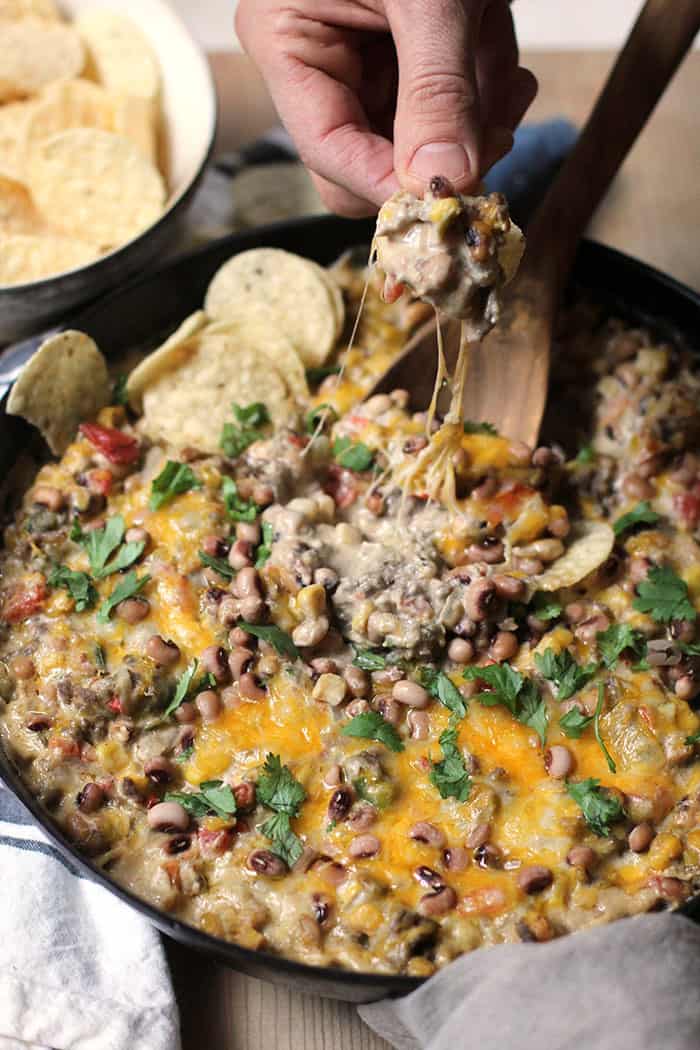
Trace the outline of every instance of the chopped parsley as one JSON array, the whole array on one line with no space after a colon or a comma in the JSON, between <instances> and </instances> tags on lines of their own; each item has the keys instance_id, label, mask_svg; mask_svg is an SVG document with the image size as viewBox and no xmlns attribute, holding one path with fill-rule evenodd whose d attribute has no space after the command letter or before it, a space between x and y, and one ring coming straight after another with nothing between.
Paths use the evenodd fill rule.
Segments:
<instances>
[{"instance_id":1,"label":"chopped parsley","mask_svg":"<svg viewBox=\"0 0 700 1050\"><path fill-rule=\"evenodd\" d=\"M556 687L558 700L563 701L571 697L588 683L598 669L596 663L590 663L584 666L579 665L569 650L565 649L558 653L549 647L543 654L535 653L535 661L538 672L546 679L552 682Z\"/></svg>"},{"instance_id":2,"label":"chopped parsley","mask_svg":"<svg viewBox=\"0 0 700 1050\"><path fill-rule=\"evenodd\" d=\"M679 642L678 647L685 656L696 657L700 656L700 643L687 643Z\"/></svg>"},{"instance_id":3,"label":"chopped parsley","mask_svg":"<svg viewBox=\"0 0 700 1050\"><path fill-rule=\"evenodd\" d=\"M102 623L108 623L114 608L121 602L138 594L151 578L148 573L139 579L134 571L128 573L114 589L112 593L102 604L97 614L97 620Z\"/></svg>"},{"instance_id":4,"label":"chopped parsley","mask_svg":"<svg viewBox=\"0 0 700 1050\"><path fill-rule=\"evenodd\" d=\"M546 734L549 718L549 712L545 701L540 694L532 680L528 679L519 696L519 708L516 716L520 722L534 730L537 734L544 748L546 741Z\"/></svg>"},{"instance_id":5,"label":"chopped parsley","mask_svg":"<svg viewBox=\"0 0 700 1050\"><path fill-rule=\"evenodd\" d=\"M485 706L504 705L518 721L534 730L544 746L549 715L546 703L532 680L524 677L507 663L466 668L463 674L464 679L482 681L491 688L487 691L477 693L474 698Z\"/></svg>"},{"instance_id":6,"label":"chopped parsley","mask_svg":"<svg viewBox=\"0 0 700 1050\"><path fill-rule=\"evenodd\" d=\"M103 647L98 642L94 646L93 652L95 663L99 671L103 673L107 671L107 666L106 655Z\"/></svg>"},{"instance_id":7,"label":"chopped parsley","mask_svg":"<svg viewBox=\"0 0 700 1050\"><path fill-rule=\"evenodd\" d=\"M275 625L262 626L249 623L240 619L237 625L250 634L272 645L278 654L296 660L300 658L299 652L291 637Z\"/></svg>"},{"instance_id":8,"label":"chopped parsley","mask_svg":"<svg viewBox=\"0 0 700 1050\"><path fill-rule=\"evenodd\" d=\"M609 752L602 738L600 727L600 718L604 701L605 693L604 685L601 681L598 685L598 700L594 716L594 732L596 740L603 753L610 772L616 774L616 765Z\"/></svg>"},{"instance_id":9,"label":"chopped parsley","mask_svg":"<svg viewBox=\"0 0 700 1050\"><path fill-rule=\"evenodd\" d=\"M227 476L222 479L221 491L227 515L232 521L254 523L261 509L255 502L245 500L239 495L236 483L233 478Z\"/></svg>"},{"instance_id":10,"label":"chopped parsley","mask_svg":"<svg viewBox=\"0 0 700 1050\"><path fill-rule=\"evenodd\" d=\"M192 756L194 752L194 744L192 743L186 747L176 756L175 761L179 764L183 764L187 762Z\"/></svg>"},{"instance_id":11,"label":"chopped parsley","mask_svg":"<svg viewBox=\"0 0 700 1050\"><path fill-rule=\"evenodd\" d=\"M596 458L596 453L590 445L581 447L574 460L577 464L586 465L593 463Z\"/></svg>"},{"instance_id":12,"label":"chopped parsley","mask_svg":"<svg viewBox=\"0 0 700 1050\"><path fill-rule=\"evenodd\" d=\"M375 653L370 650L365 650L355 649L352 664L357 667L367 671L376 671L384 669L387 663L386 657L378 653Z\"/></svg>"},{"instance_id":13,"label":"chopped parsley","mask_svg":"<svg viewBox=\"0 0 700 1050\"><path fill-rule=\"evenodd\" d=\"M341 730L342 735L366 739L373 739L378 741L394 752L400 752L404 750L404 745L397 731L378 711L368 711L355 716Z\"/></svg>"},{"instance_id":14,"label":"chopped parsley","mask_svg":"<svg viewBox=\"0 0 700 1050\"><path fill-rule=\"evenodd\" d=\"M613 624L604 631L597 634L597 645L603 663L608 670L614 669L618 660L625 650L630 650L638 660L645 660L647 648L646 640L642 632L634 629L628 624Z\"/></svg>"},{"instance_id":15,"label":"chopped parsley","mask_svg":"<svg viewBox=\"0 0 700 1050\"><path fill-rule=\"evenodd\" d=\"M561 729L568 738L579 739L583 733L594 720L594 716L585 715L578 707L573 707L561 717L559 723Z\"/></svg>"},{"instance_id":16,"label":"chopped parsley","mask_svg":"<svg viewBox=\"0 0 700 1050\"><path fill-rule=\"evenodd\" d=\"M126 374L119 374L116 379L113 386L111 398L111 404L125 406L128 402L127 384L128 378Z\"/></svg>"},{"instance_id":17,"label":"chopped parsley","mask_svg":"<svg viewBox=\"0 0 700 1050\"><path fill-rule=\"evenodd\" d=\"M80 543L87 552L92 572L96 579L101 579L107 576L124 570L134 563L141 555L145 547L144 541L132 542L122 545L126 527L122 515L116 515L106 521L104 527L84 532L76 521L71 531L71 538ZM116 555L110 560L110 556L116 551Z\"/></svg>"},{"instance_id":18,"label":"chopped parsley","mask_svg":"<svg viewBox=\"0 0 700 1050\"><path fill-rule=\"evenodd\" d=\"M571 798L578 804L588 825L595 834L602 837L609 835L610 831L610 824L624 817L624 811L619 799L605 788L600 786L600 781L594 777L576 782L567 782L566 789Z\"/></svg>"},{"instance_id":19,"label":"chopped parsley","mask_svg":"<svg viewBox=\"0 0 700 1050\"><path fill-rule=\"evenodd\" d=\"M272 550L271 551L274 534L274 529L271 522L263 521L261 526L262 532L262 541L257 548L255 564L255 568L259 569L263 567L271 556Z\"/></svg>"},{"instance_id":20,"label":"chopped parsley","mask_svg":"<svg viewBox=\"0 0 700 1050\"><path fill-rule=\"evenodd\" d=\"M333 455L336 461L343 467L352 471L359 472L367 471L372 467L374 460L374 452L364 444L360 442L354 443L350 437L337 437L333 445Z\"/></svg>"},{"instance_id":21,"label":"chopped parsley","mask_svg":"<svg viewBox=\"0 0 700 1050\"><path fill-rule=\"evenodd\" d=\"M614 522L613 530L617 538L628 529L635 526L644 525L652 526L656 524L661 520L661 516L654 511L648 501L641 501L632 510L623 515Z\"/></svg>"},{"instance_id":22,"label":"chopped parsley","mask_svg":"<svg viewBox=\"0 0 700 1050\"><path fill-rule=\"evenodd\" d=\"M676 619L696 620L697 613L689 597L687 584L668 566L652 566L646 578L637 586L638 596L633 602L633 607L638 611L649 614L655 622L666 623Z\"/></svg>"},{"instance_id":23,"label":"chopped parsley","mask_svg":"<svg viewBox=\"0 0 700 1050\"><path fill-rule=\"evenodd\" d=\"M168 460L160 474L152 481L149 505L151 510L155 511L171 500L177 495L182 494L193 489L201 488L201 483L190 467L186 464L175 461Z\"/></svg>"},{"instance_id":24,"label":"chopped parsley","mask_svg":"<svg viewBox=\"0 0 700 1050\"><path fill-rule=\"evenodd\" d=\"M229 579L233 579L236 574L236 570L230 565L226 559L206 554L205 552L200 550L197 555L204 566L211 568L222 576Z\"/></svg>"},{"instance_id":25,"label":"chopped parsley","mask_svg":"<svg viewBox=\"0 0 700 1050\"><path fill-rule=\"evenodd\" d=\"M89 575L83 572L74 571L64 566L55 566L49 575L47 582L50 588L65 588L73 599L75 603L76 612L82 612L92 607L98 597L97 592Z\"/></svg>"},{"instance_id":26,"label":"chopped parsley","mask_svg":"<svg viewBox=\"0 0 700 1050\"><path fill-rule=\"evenodd\" d=\"M494 425L488 422L477 422L466 420L463 423L463 432L466 434L486 434L492 436L498 436L498 431Z\"/></svg>"},{"instance_id":27,"label":"chopped parsley","mask_svg":"<svg viewBox=\"0 0 700 1050\"><path fill-rule=\"evenodd\" d=\"M201 818L211 813L225 820L235 815L237 810L236 800L231 787L221 780L213 780L200 783L198 792L167 792L164 796L164 801L173 801L178 803L196 818ZM179 755L178 761L183 761Z\"/></svg>"},{"instance_id":28,"label":"chopped parsley","mask_svg":"<svg viewBox=\"0 0 700 1050\"><path fill-rule=\"evenodd\" d=\"M313 434L320 425L323 429L339 418L337 413L333 406L327 403L323 403L312 409L306 416L305 421L305 426L307 433Z\"/></svg>"},{"instance_id":29,"label":"chopped parsley","mask_svg":"<svg viewBox=\"0 0 700 1050\"><path fill-rule=\"evenodd\" d=\"M194 658L179 678L176 687L174 694L164 712L164 717L167 717L174 713L177 709L185 700L192 690L194 677L197 671L198 661Z\"/></svg>"},{"instance_id":30,"label":"chopped parsley","mask_svg":"<svg viewBox=\"0 0 700 1050\"><path fill-rule=\"evenodd\" d=\"M562 612L562 607L561 603L554 599L548 592L535 592L529 610L536 618L544 622L548 622L558 618Z\"/></svg>"},{"instance_id":31,"label":"chopped parsley","mask_svg":"<svg viewBox=\"0 0 700 1050\"><path fill-rule=\"evenodd\" d=\"M465 716L467 708L461 693L445 673L430 667L424 666L419 669L420 684L436 699L456 716L460 718Z\"/></svg>"},{"instance_id":32,"label":"chopped parsley","mask_svg":"<svg viewBox=\"0 0 700 1050\"><path fill-rule=\"evenodd\" d=\"M273 852L283 860L290 868L299 858L303 850L302 843L291 828L291 819L298 816L300 808L306 796L305 789L296 779L287 766L283 765L279 755L269 753L257 782L256 791L258 801L274 811L274 815L265 822L260 828L261 833L270 840Z\"/></svg>"},{"instance_id":33,"label":"chopped parsley","mask_svg":"<svg viewBox=\"0 0 700 1050\"><path fill-rule=\"evenodd\" d=\"M306 379L309 384L317 384L329 376L339 374L341 370L341 365L330 365L332 366L306 367Z\"/></svg>"},{"instance_id":34,"label":"chopped parsley","mask_svg":"<svg viewBox=\"0 0 700 1050\"><path fill-rule=\"evenodd\" d=\"M450 727L440 735L439 742L443 756L440 761L431 763L432 767L429 777L432 784L436 787L442 798L452 797L461 802L467 801L471 792L472 784L471 777L466 767L463 755L458 745L458 736L456 727Z\"/></svg>"},{"instance_id":35,"label":"chopped parsley","mask_svg":"<svg viewBox=\"0 0 700 1050\"><path fill-rule=\"evenodd\" d=\"M700 743L700 729L694 733L690 735L685 738L685 744L689 746L693 746Z\"/></svg>"},{"instance_id":36,"label":"chopped parsley","mask_svg":"<svg viewBox=\"0 0 700 1050\"><path fill-rule=\"evenodd\" d=\"M270 419L266 406L261 402L256 402L244 407L233 402L232 411L238 423L225 423L222 432L220 440L220 446L226 455L231 458L236 458L252 444L265 436L259 428L269 423Z\"/></svg>"}]
</instances>

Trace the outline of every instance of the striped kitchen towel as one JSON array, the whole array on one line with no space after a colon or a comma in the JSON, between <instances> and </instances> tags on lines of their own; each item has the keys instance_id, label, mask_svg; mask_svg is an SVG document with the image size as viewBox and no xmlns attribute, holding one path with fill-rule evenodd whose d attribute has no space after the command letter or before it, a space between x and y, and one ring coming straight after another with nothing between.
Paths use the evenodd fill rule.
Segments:
<instances>
[{"instance_id":1,"label":"striped kitchen towel","mask_svg":"<svg viewBox=\"0 0 700 1050\"><path fill-rule=\"evenodd\" d=\"M0 781L0 1050L47 1048L55 1050L178 1050L180 1045L178 1013L166 960L157 929L103 888L85 877L40 831L26 811Z\"/></svg>"}]
</instances>

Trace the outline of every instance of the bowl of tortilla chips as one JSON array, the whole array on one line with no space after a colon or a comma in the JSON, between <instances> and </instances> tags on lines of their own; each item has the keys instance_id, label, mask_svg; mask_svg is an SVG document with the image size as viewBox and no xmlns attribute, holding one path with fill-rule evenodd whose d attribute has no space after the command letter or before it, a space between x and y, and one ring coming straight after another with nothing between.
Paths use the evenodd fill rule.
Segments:
<instances>
[{"instance_id":1,"label":"bowl of tortilla chips","mask_svg":"<svg viewBox=\"0 0 700 1050\"><path fill-rule=\"evenodd\" d=\"M216 128L216 94L206 59L166 0L39 0L0 0L0 344L34 332L69 310L124 281L156 259L176 237L210 155Z\"/></svg>"}]
</instances>

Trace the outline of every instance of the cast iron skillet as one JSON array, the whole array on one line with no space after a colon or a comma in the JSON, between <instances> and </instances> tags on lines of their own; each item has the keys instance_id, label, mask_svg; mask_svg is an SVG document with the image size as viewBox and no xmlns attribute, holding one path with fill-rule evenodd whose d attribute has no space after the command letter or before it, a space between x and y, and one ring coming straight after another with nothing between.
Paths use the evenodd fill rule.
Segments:
<instances>
[{"instance_id":1,"label":"cast iron skillet","mask_svg":"<svg viewBox=\"0 0 700 1050\"><path fill-rule=\"evenodd\" d=\"M166 266L159 272L136 281L87 308L62 325L88 332L106 354L116 355L130 349L154 345L189 313L201 306L207 284L218 267L233 253L259 246L279 247L328 263L349 247L369 242L373 228L367 223L324 217L281 224L247 234L224 238ZM35 818L70 864L83 875L97 881L176 940L244 973L294 987L303 992L358 1002L405 994L420 983L415 979L308 966L263 952L256 952L206 934L154 908L124 890L82 856L53 823L22 782L6 756L0 750L0 776ZM663 338L685 340L691 347L700 330L700 296L667 276L627 256L594 242L582 243L574 272L574 283L589 290L613 312L631 322L649 325ZM26 442L30 428L0 412L0 471L4 474ZM39 340L35 338L13 348L0 362L0 374L27 359ZM700 894L682 908L688 914L700 919Z\"/></svg>"}]
</instances>

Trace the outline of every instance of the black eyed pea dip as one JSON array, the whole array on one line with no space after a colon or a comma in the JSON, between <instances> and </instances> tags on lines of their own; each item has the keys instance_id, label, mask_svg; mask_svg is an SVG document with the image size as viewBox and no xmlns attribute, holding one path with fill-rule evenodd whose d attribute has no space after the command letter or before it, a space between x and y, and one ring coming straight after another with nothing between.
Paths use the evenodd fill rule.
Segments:
<instances>
[{"instance_id":1,"label":"black eyed pea dip","mask_svg":"<svg viewBox=\"0 0 700 1050\"><path fill-rule=\"evenodd\" d=\"M312 397L299 419L272 426L262 387L258 401L238 406L219 450L152 442L135 414L115 404L84 423L61 457L43 464L6 522L0 562L0 735L3 747L49 815L96 865L151 904L218 937L315 965L423 976L482 944L545 940L620 917L681 904L700 888L700 720L694 709L700 688L698 376L682 351L580 305L562 319L562 344L548 427L553 439L535 450L505 439L487 424L467 421L453 460L457 501L449 508L430 496L420 471L406 471L433 438L402 390L359 403L373 379L374 355L395 356L422 311L409 302L383 308L374 277L366 313L342 379L331 368L311 378ZM346 263L339 273L348 311L356 310L365 274Z\"/></svg>"}]
</instances>

